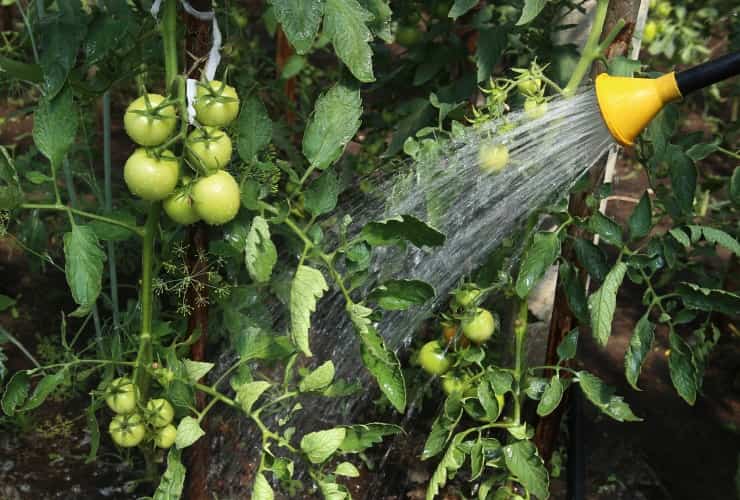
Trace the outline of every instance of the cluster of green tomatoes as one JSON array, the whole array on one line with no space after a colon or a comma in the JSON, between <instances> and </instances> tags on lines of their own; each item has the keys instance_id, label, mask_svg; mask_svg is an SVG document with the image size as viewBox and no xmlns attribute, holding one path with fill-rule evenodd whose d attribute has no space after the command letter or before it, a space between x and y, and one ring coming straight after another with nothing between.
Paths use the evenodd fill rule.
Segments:
<instances>
[{"instance_id":1,"label":"cluster of green tomatoes","mask_svg":"<svg viewBox=\"0 0 740 500\"><path fill-rule=\"evenodd\" d=\"M239 98L234 88L214 79L205 83L198 83L194 106L198 125L183 139L184 159L191 169L195 177L182 174L180 160L169 148L172 143L182 138L174 134L178 124L175 102L156 93L143 94L129 105L124 116L125 131L133 141L140 145L127 160L124 169L124 179L129 189L135 195L147 201L162 201L165 212L176 222L186 225L202 220L211 225L225 224L236 216L240 205L240 193L239 186L231 174L224 169L230 162L232 155L232 141L224 129L237 117L239 110Z\"/></svg>"},{"instance_id":2,"label":"cluster of green tomatoes","mask_svg":"<svg viewBox=\"0 0 740 500\"><path fill-rule=\"evenodd\" d=\"M155 446L165 449L169 448L175 443L177 431L172 422L175 414L174 409L170 402L163 398L150 399L145 404L141 404L138 387L128 377L120 377L111 382L106 391L105 400L108 406L115 414L109 425L109 432L114 442L121 447L128 448L140 445L146 438L151 440Z\"/></svg>"},{"instance_id":3,"label":"cluster of green tomatoes","mask_svg":"<svg viewBox=\"0 0 740 500\"><path fill-rule=\"evenodd\" d=\"M423 345L418 353L418 362L422 369L432 375L441 376L443 390L448 395L454 392L462 392L466 387L465 377L461 374L454 373L453 367L456 351L466 349L470 344L481 345L488 341L498 329L498 324L496 319L490 311L477 305L482 294L479 288L469 287L457 291L451 305L452 313L441 324L441 338L427 342Z\"/></svg>"}]
</instances>

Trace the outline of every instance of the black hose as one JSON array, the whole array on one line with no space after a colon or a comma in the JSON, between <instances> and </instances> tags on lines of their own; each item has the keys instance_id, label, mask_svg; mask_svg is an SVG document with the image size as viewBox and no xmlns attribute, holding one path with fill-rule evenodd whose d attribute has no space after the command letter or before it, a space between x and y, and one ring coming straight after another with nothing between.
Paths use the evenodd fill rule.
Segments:
<instances>
[{"instance_id":1,"label":"black hose","mask_svg":"<svg viewBox=\"0 0 740 500\"><path fill-rule=\"evenodd\" d=\"M740 74L740 52L729 54L686 70L676 73L676 82L681 93L684 97L689 93L713 84L736 75Z\"/></svg>"},{"instance_id":2,"label":"black hose","mask_svg":"<svg viewBox=\"0 0 740 500\"><path fill-rule=\"evenodd\" d=\"M569 438L567 469L567 496L568 500L585 500L586 478L586 463L583 421L583 409L582 396L578 385L574 384L570 387L569 402L569 416L568 420Z\"/></svg>"}]
</instances>

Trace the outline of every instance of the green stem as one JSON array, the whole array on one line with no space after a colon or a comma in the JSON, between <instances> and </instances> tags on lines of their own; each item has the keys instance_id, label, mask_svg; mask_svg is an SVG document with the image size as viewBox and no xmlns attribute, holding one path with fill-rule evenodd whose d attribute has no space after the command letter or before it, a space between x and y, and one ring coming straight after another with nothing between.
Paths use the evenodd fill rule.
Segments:
<instances>
[{"instance_id":1,"label":"green stem","mask_svg":"<svg viewBox=\"0 0 740 500\"><path fill-rule=\"evenodd\" d=\"M90 219L96 220L121 227L126 229L141 237L144 237L144 230L139 227L130 225L124 222L114 219L74 208L60 203L54 204L41 204L27 203L21 205L21 208L30 209L36 209L58 211L65 211L69 213Z\"/></svg>"},{"instance_id":2,"label":"green stem","mask_svg":"<svg viewBox=\"0 0 740 500\"><path fill-rule=\"evenodd\" d=\"M238 403L234 400L228 397L208 386L200 383L195 383L193 386L198 390L209 395L230 406L235 408L239 407Z\"/></svg>"},{"instance_id":3,"label":"green stem","mask_svg":"<svg viewBox=\"0 0 740 500\"><path fill-rule=\"evenodd\" d=\"M514 323L515 343L514 391L514 421L517 426L521 423L521 413L522 401L521 397L522 379L524 372L526 362L524 349L527 329L527 320L528 308L527 299L519 300L517 316Z\"/></svg>"},{"instance_id":4,"label":"green stem","mask_svg":"<svg viewBox=\"0 0 740 500\"><path fill-rule=\"evenodd\" d=\"M176 36L177 32L177 0L165 0L162 11L162 15L160 27L163 42L166 86L169 89L178 74L178 61L177 40Z\"/></svg>"},{"instance_id":5,"label":"green stem","mask_svg":"<svg viewBox=\"0 0 740 500\"><path fill-rule=\"evenodd\" d=\"M112 213L112 180L111 141L111 110L110 93L106 91L103 97L103 149L104 171L104 205L106 214ZM113 329L116 332L120 324L119 315L118 288L115 248L114 241L108 241L107 246L109 273L109 281L111 298Z\"/></svg>"},{"instance_id":6,"label":"green stem","mask_svg":"<svg viewBox=\"0 0 740 500\"><path fill-rule=\"evenodd\" d=\"M718 147L717 150L722 153L732 158L740 160L740 154L734 152L722 147Z\"/></svg>"},{"instance_id":7,"label":"green stem","mask_svg":"<svg viewBox=\"0 0 740 500\"><path fill-rule=\"evenodd\" d=\"M38 368L42 368L40 364L28 350L24 347L22 343L11 334L4 328L0 325L0 336L6 337L13 344Z\"/></svg>"},{"instance_id":8,"label":"green stem","mask_svg":"<svg viewBox=\"0 0 740 500\"><path fill-rule=\"evenodd\" d=\"M600 55L599 48L599 39L602 33L608 9L609 0L598 0L593 24L581 56L574 70L570 79L563 92L565 96L573 96L594 61Z\"/></svg>"}]
</instances>

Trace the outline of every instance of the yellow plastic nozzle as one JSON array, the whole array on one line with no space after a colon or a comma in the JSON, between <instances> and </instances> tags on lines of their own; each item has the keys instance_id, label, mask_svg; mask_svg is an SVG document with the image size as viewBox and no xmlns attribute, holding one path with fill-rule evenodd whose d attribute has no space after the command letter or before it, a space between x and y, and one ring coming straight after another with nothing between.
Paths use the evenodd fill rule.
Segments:
<instances>
[{"instance_id":1,"label":"yellow plastic nozzle","mask_svg":"<svg viewBox=\"0 0 740 500\"><path fill-rule=\"evenodd\" d=\"M671 72L656 79L624 77L616 77L601 73L596 79L595 84L598 103L607 128L620 145L628 147L633 145L636 137L649 123L667 103L682 97L677 84L675 74Z\"/></svg>"}]
</instances>

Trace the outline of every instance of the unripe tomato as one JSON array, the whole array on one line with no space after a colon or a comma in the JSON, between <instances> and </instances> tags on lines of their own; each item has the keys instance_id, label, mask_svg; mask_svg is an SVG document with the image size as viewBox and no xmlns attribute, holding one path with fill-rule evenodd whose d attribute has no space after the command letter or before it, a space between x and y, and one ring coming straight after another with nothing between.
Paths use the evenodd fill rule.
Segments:
<instances>
[{"instance_id":1,"label":"unripe tomato","mask_svg":"<svg viewBox=\"0 0 740 500\"><path fill-rule=\"evenodd\" d=\"M509 152L505 145L482 145L479 151L479 160L481 169L489 173L496 173L502 170L509 163Z\"/></svg>"},{"instance_id":2,"label":"unripe tomato","mask_svg":"<svg viewBox=\"0 0 740 500\"><path fill-rule=\"evenodd\" d=\"M240 204L240 193L238 184L228 172L220 170L209 176L200 178L195 184L192 190L192 196L196 213L207 223L213 225L222 225L234 218L238 212Z\"/></svg>"},{"instance_id":3,"label":"unripe tomato","mask_svg":"<svg viewBox=\"0 0 740 500\"><path fill-rule=\"evenodd\" d=\"M496 322L493 316L488 310L478 307L472 317L464 318L461 322L462 329L465 336L473 342L479 344L488 340L494 333L496 326Z\"/></svg>"},{"instance_id":4,"label":"unripe tomato","mask_svg":"<svg viewBox=\"0 0 740 500\"><path fill-rule=\"evenodd\" d=\"M481 293L479 289L475 288L465 288L455 293L455 303L461 307L466 308L475 304Z\"/></svg>"},{"instance_id":5,"label":"unripe tomato","mask_svg":"<svg viewBox=\"0 0 740 500\"><path fill-rule=\"evenodd\" d=\"M171 151L166 151L158 157L143 148L138 148L128 159L124 167L124 179L130 191L145 200L154 201L162 200L172 194L177 184L179 173L179 163Z\"/></svg>"},{"instance_id":6,"label":"unripe tomato","mask_svg":"<svg viewBox=\"0 0 740 500\"><path fill-rule=\"evenodd\" d=\"M134 413L129 415L118 415L113 418L109 425L109 432L114 442L121 447L133 447L141 443L145 435L146 431L142 418L139 414Z\"/></svg>"},{"instance_id":7,"label":"unripe tomato","mask_svg":"<svg viewBox=\"0 0 740 500\"><path fill-rule=\"evenodd\" d=\"M105 400L110 409L116 413L121 414L130 414L136 410L138 399L138 388L128 377L120 377L112 381L106 390Z\"/></svg>"},{"instance_id":8,"label":"unripe tomato","mask_svg":"<svg viewBox=\"0 0 740 500\"><path fill-rule=\"evenodd\" d=\"M656 21L650 21L645 25L642 37L642 41L646 43L646 44L650 43L654 40L656 36L658 31L658 27Z\"/></svg>"},{"instance_id":9,"label":"unripe tomato","mask_svg":"<svg viewBox=\"0 0 740 500\"><path fill-rule=\"evenodd\" d=\"M168 105L156 111L151 112L147 109L154 109L166 98L158 94L146 94L133 101L128 107L124 115L124 127L126 132L133 141L143 146L156 146L165 142L172 134L176 126L176 111L173 105ZM145 105L148 98L150 107Z\"/></svg>"},{"instance_id":10,"label":"unripe tomato","mask_svg":"<svg viewBox=\"0 0 740 500\"><path fill-rule=\"evenodd\" d=\"M530 119L537 119L545 115L547 111L548 107L547 101L540 103L534 98L528 98L525 100L524 107L525 115Z\"/></svg>"},{"instance_id":11,"label":"unripe tomato","mask_svg":"<svg viewBox=\"0 0 740 500\"><path fill-rule=\"evenodd\" d=\"M232 155L232 142L228 135L223 131L213 127L205 126L190 133L187 140L187 147L188 157L194 166L206 173L212 173L225 167L231 159Z\"/></svg>"},{"instance_id":12,"label":"unripe tomato","mask_svg":"<svg viewBox=\"0 0 740 500\"><path fill-rule=\"evenodd\" d=\"M175 443L177 432L176 428L171 424L169 424L157 430L154 437L154 442L157 447L165 449L169 448Z\"/></svg>"},{"instance_id":13,"label":"unripe tomato","mask_svg":"<svg viewBox=\"0 0 740 500\"><path fill-rule=\"evenodd\" d=\"M542 82L540 78L531 78L517 82L517 87L520 93L526 97L536 96L541 88Z\"/></svg>"},{"instance_id":14,"label":"unripe tomato","mask_svg":"<svg viewBox=\"0 0 740 500\"><path fill-rule=\"evenodd\" d=\"M215 127L224 127L231 123L236 117L239 111L239 98L234 88L217 80L213 80L203 84L199 84L196 93L196 99L194 105L197 120L200 124Z\"/></svg>"},{"instance_id":15,"label":"unripe tomato","mask_svg":"<svg viewBox=\"0 0 740 500\"><path fill-rule=\"evenodd\" d=\"M148 421L153 427L160 428L166 426L172 422L174 415L174 409L170 403L170 402L162 398L148 400L146 407L147 411Z\"/></svg>"},{"instance_id":16,"label":"unripe tomato","mask_svg":"<svg viewBox=\"0 0 740 500\"><path fill-rule=\"evenodd\" d=\"M661 1L658 5L656 10L659 17L663 17L664 18L669 16L672 10L672 6L670 2L666 1Z\"/></svg>"},{"instance_id":17,"label":"unripe tomato","mask_svg":"<svg viewBox=\"0 0 740 500\"><path fill-rule=\"evenodd\" d=\"M445 394L449 396L453 393L463 393L466 387L465 381L459 377L452 375L447 374L442 377L442 387Z\"/></svg>"},{"instance_id":18,"label":"unripe tomato","mask_svg":"<svg viewBox=\"0 0 740 500\"><path fill-rule=\"evenodd\" d=\"M421 31L417 27L409 26L399 26L396 31L395 36L395 41L400 44L404 46L409 47L416 44L420 42L423 36Z\"/></svg>"},{"instance_id":19,"label":"unripe tomato","mask_svg":"<svg viewBox=\"0 0 740 500\"><path fill-rule=\"evenodd\" d=\"M437 341L430 341L423 346L419 353L419 362L422 368L428 373L434 375L441 375L448 371L450 367L450 362L440 345Z\"/></svg>"},{"instance_id":20,"label":"unripe tomato","mask_svg":"<svg viewBox=\"0 0 740 500\"><path fill-rule=\"evenodd\" d=\"M436 17L441 18L447 18L451 9L451 3L446 1L434 1L434 13Z\"/></svg>"},{"instance_id":21,"label":"unripe tomato","mask_svg":"<svg viewBox=\"0 0 740 500\"><path fill-rule=\"evenodd\" d=\"M193 201L190 195L186 192L178 192L163 201L163 207L168 216L174 221L180 224L185 225L192 224L200 220L200 217L195 210Z\"/></svg>"}]
</instances>

